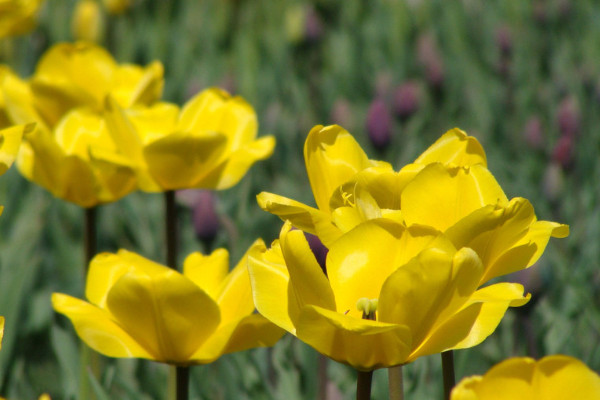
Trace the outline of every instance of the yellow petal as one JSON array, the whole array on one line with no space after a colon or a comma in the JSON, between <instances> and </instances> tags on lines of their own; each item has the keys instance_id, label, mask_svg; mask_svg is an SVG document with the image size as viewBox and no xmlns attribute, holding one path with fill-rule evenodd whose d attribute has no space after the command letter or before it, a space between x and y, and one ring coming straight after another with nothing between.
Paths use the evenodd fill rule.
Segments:
<instances>
[{"instance_id":1,"label":"yellow petal","mask_svg":"<svg viewBox=\"0 0 600 400\"><path fill-rule=\"evenodd\" d=\"M445 165L464 166L468 166L480 164L486 167L487 165L485 152L476 138L469 136L463 131L457 128L454 128L443 135L423 153L415 160L415 163L425 165L432 163L441 163Z\"/></svg>"},{"instance_id":2,"label":"yellow petal","mask_svg":"<svg viewBox=\"0 0 600 400\"><path fill-rule=\"evenodd\" d=\"M227 275L229 268L229 254L227 250L222 248L214 251L209 255L204 255L200 252L196 252L188 255L184 261L183 271L184 275L209 295L216 301L219 295L219 291L221 284Z\"/></svg>"},{"instance_id":3,"label":"yellow petal","mask_svg":"<svg viewBox=\"0 0 600 400\"><path fill-rule=\"evenodd\" d=\"M258 347L268 347L274 345L281 337L285 331L270 322L261 315L257 314L252 314L237 320L232 321L218 329L210 338L191 358L195 363L204 364L212 362L222 355Z\"/></svg>"},{"instance_id":4,"label":"yellow petal","mask_svg":"<svg viewBox=\"0 0 600 400\"><path fill-rule=\"evenodd\" d=\"M272 193L262 192L257 197L258 204L262 209L278 216L283 220L290 220L295 227L306 232L319 236L320 239L327 247L335 241L342 233L339 228L332 224L331 215L328 213L306 205L297 201L280 196Z\"/></svg>"},{"instance_id":5,"label":"yellow petal","mask_svg":"<svg viewBox=\"0 0 600 400\"><path fill-rule=\"evenodd\" d=\"M507 206L508 201L501 188L488 170L479 164L468 167L447 168L439 164L430 164L421 171L405 188L401 197L403 214L407 224L425 224L444 231L464 217L476 210L487 205Z\"/></svg>"},{"instance_id":6,"label":"yellow petal","mask_svg":"<svg viewBox=\"0 0 600 400\"><path fill-rule=\"evenodd\" d=\"M226 137L222 134L215 132L176 132L148 144L144 149L144 156L150 173L163 190L174 190L195 187L194 185L207 175L219 160L226 145Z\"/></svg>"},{"instance_id":7,"label":"yellow petal","mask_svg":"<svg viewBox=\"0 0 600 400\"><path fill-rule=\"evenodd\" d=\"M327 278L317 261L302 231L296 230L290 232L291 224L287 221L281 230L280 239L282 253L289 273L290 285L288 289L290 296L296 300L299 308L309 305L313 305L332 310L336 310L336 303L333 291Z\"/></svg>"},{"instance_id":8,"label":"yellow petal","mask_svg":"<svg viewBox=\"0 0 600 400\"><path fill-rule=\"evenodd\" d=\"M248 144L243 147L236 150L227 156L226 160L221 163L214 166L210 173L193 183L192 187L201 188L222 190L230 188L239 182L253 164L257 161L265 159L271 156L275 145L275 138L271 136L266 136Z\"/></svg>"},{"instance_id":9,"label":"yellow petal","mask_svg":"<svg viewBox=\"0 0 600 400\"><path fill-rule=\"evenodd\" d=\"M4 174L13 163L17 156L23 136L28 134L34 130L36 124L19 125L0 130L0 175Z\"/></svg>"},{"instance_id":10,"label":"yellow petal","mask_svg":"<svg viewBox=\"0 0 600 400\"><path fill-rule=\"evenodd\" d=\"M164 83L163 75L164 71L163 65L158 61L154 61L146 67L142 69L136 66L126 65L128 66L120 66L115 72L113 79L113 85L114 89L111 92L121 99L120 103L125 107L130 107L137 104L149 105L159 100L162 94ZM141 71L133 74L129 71L133 68ZM135 84L130 88L125 85ZM124 93L119 96L119 92Z\"/></svg>"},{"instance_id":11,"label":"yellow petal","mask_svg":"<svg viewBox=\"0 0 600 400\"><path fill-rule=\"evenodd\" d=\"M216 300L221 310L221 323L224 324L242 318L251 314L255 309L249 275L248 268L248 257L250 250L258 246L264 246L264 243L260 238L252 244L233 269L219 284Z\"/></svg>"},{"instance_id":12,"label":"yellow petal","mask_svg":"<svg viewBox=\"0 0 600 400\"><path fill-rule=\"evenodd\" d=\"M287 268L278 242L274 242L269 250L262 243L257 243L249 250L248 265L254 302L258 311L270 321L289 332L295 335L296 329L292 321L291 315L297 316L299 311L295 301L289 302L288 294L289 276Z\"/></svg>"},{"instance_id":13,"label":"yellow petal","mask_svg":"<svg viewBox=\"0 0 600 400\"><path fill-rule=\"evenodd\" d=\"M112 202L117 200L137 189L136 170L136 166L132 164L130 159L118 153L111 151L106 151L96 148L94 149L89 149L90 159L91 165L98 183L99 199L102 202Z\"/></svg>"},{"instance_id":14,"label":"yellow petal","mask_svg":"<svg viewBox=\"0 0 600 400\"><path fill-rule=\"evenodd\" d=\"M124 250L121 250L117 253L101 253L95 256L90 262L86 284L86 298L93 304L101 308L106 308L106 299L110 290L116 281L128 272L135 272L150 276L154 276L164 272L166 267L140 256L135 253Z\"/></svg>"},{"instance_id":15,"label":"yellow petal","mask_svg":"<svg viewBox=\"0 0 600 400\"><path fill-rule=\"evenodd\" d=\"M72 322L79 337L89 346L95 350L109 357L135 357L151 359L155 359L157 355L150 352L150 349L146 349L132 337L117 323L112 319L110 314L104 310L76 298L58 293L52 294L52 303L55 310L60 313L68 317Z\"/></svg>"},{"instance_id":16,"label":"yellow petal","mask_svg":"<svg viewBox=\"0 0 600 400\"><path fill-rule=\"evenodd\" d=\"M2 341L4 334L5 318L2 316L0 316L0 350L2 347Z\"/></svg>"},{"instance_id":17,"label":"yellow petal","mask_svg":"<svg viewBox=\"0 0 600 400\"><path fill-rule=\"evenodd\" d=\"M181 112L179 121L178 130L198 133L208 131L219 132L224 115L227 111L226 107L226 103L230 98L229 94L223 90L216 88L209 88L196 95L185 104Z\"/></svg>"},{"instance_id":18,"label":"yellow petal","mask_svg":"<svg viewBox=\"0 0 600 400\"><path fill-rule=\"evenodd\" d=\"M111 96L107 96L105 103L105 118L109 133L116 146L123 154L131 159L134 164L143 165L144 162L142 150L142 142L133 123L127 117L121 108Z\"/></svg>"},{"instance_id":19,"label":"yellow petal","mask_svg":"<svg viewBox=\"0 0 600 400\"><path fill-rule=\"evenodd\" d=\"M194 353L214 331L220 322L220 314L218 306L210 297L184 276L165 267L163 273L151 276L128 272L114 283L107 296L107 308L122 327L139 343L156 355L158 361L176 364L186 364Z\"/></svg>"},{"instance_id":20,"label":"yellow petal","mask_svg":"<svg viewBox=\"0 0 600 400\"><path fill-rule=\"evenodd\" d=\"M329 204L330 198L336 189L350 179L358 172L371 166L369 159L357 142L348 132L339 126L335 125L325 127L317 125L309 133L304 146L304 155L308 176L317 205L320 210L329 211Z\"/></svg>"},{"instance_id":21,"label":"yellow petal","mask_svg":"<svg viewBox=\"0 0 600 400\"><path fill-rule=\"evenodd\" d=\"M49 130L46 122L33 106L33 95L28 84L13 74L9 74L4 77L2 84L2 91L4 96L6 111L10 118L10 120L16 124L25 124L35 122L38 129Z\"/></svg>"},{"instance_id":22,"label":"yellow petal","mask_svg":"<svg viewBox=\"0 0 600 400\"><path fill-rule=\"evenodd\" d=\"M252 106L239 96L237 96L226 102L225 109L219 130L228 136L229 150L234 151L248 146L256 137L258 129L258 123L256 114ZM274 138L273 143L274 146Z\"/></svg>"},{"instance_id":23,"label":"yellow petal","mask_svg":"<svg viewBox=\"0 0 600 400\"><path fill-rule=\"evenodd\" d=\"M358 318L362 315L356 308L356 301L363 297L371 299L379 298L382 286L386 279L399 267L403 265L425 248L431 246L437 246L454 252L454 248L450 242L433 229L425 227L413 227L408 230L403 226L388 220L381 219L365 222L341 237L330 248L327 259L327 270L329 279L336 298L337 310L341 312L346 312Z\"/></svg>"},{"instance_id":24,"label":"yellow petal","mask_svg":"<svg viewBox=\"0 0 600 400\"><path fill-rule=\"evenodd\" d=\"M404 363L410 347L410 331L404 326L363 319L359 319L315 306L307 306L301 310L297 333L298 338L311 346L321 353L339 362L345 363L361 370L367 370L398 365Z\"/></svg>"}]
</instances>

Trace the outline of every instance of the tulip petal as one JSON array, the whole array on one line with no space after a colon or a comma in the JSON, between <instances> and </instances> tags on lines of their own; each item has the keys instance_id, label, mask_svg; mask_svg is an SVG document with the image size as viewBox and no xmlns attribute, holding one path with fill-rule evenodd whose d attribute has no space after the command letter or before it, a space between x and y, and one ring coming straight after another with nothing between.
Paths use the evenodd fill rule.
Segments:
<instances>
[{"instance_id":1,"label":"tulip petal","mask_svg":"<svg viewBox=\"0 0 600 400\"><path fill-rule=\"evenodd\" d=\"M93 304L101 308L106 308L106 299L110 290L117 280L121 278L126 273L134 271L151 276L157 275L165 271L166 267L140 256L135 253L124 250L120 250L117 254L109 253L101 253L95 256L90 262L86 285L86 298Z\"/></svg>"},{"instance_id":2,"label":"tulip petal","mask_svg":"<svg viewBox=\"0 0 600 400\"><path fill-rule=\"evenodd\" d=\"M0 351L2 347L2 341L4 334L5 318L2 316L0 316Z\"/></svg>"},{"instance_id":3,"label":"tulip petal","mask_svg":"<svg viewBox=\"0 0 600 400\"><path fill-rule=\"evenodd\" d=\"M211 131L197 132L176 132L152 142L145 147L143 152L149 171L152 176L164 190L172 190L195 187L196 183L200 181L220 158L226 145L226 138L223 134Z\"/></svg>"},{"instance_id":4,"label":"tulip petal","mask_svg":"<svg viewBox=\"0 0 600 400\"><path fill-rule=\"evenodd\" d=\"M258 347L268 347L274 345L281 337L285 331L275 325L259 314L252 314L238 320L232 321L226 325L219 328L203 346L191 357L194 362L201 364L209 363L214 361L222 355L246 350Z\"/></svg>"},{"instance_id":5,"label":"tulip petal","mask_svg":"<svg viewBox=\"0 0 600 400\"><path fill-rule=\"evenodd\" d=\"M52 294L52 303L55 310L60 313L68 317L72 322L79 336L88 346L101 353L110 357L134 357L139 358L154 359L157 355L152 353L150 349L146 349L117 324L111 317L109 313L84 301L59 293Z\"/></svg>"},{"instance_id":6,"label":"tulip petal","mask_svg":"<svg viewBox=\"0 0 600 400\"><path fill-rule=\"evenodd\" d=\"M358 172L373 165L355 139L345 130L339 126L335 125L325 127L317 125L309 133L304 146L304 155L308 176L317 205L320 210L330 212L329 205L330 198L337 188L349 180Z\"/></svg>"},{"instance_id":7,"label":"tulip petal","mask_svg":"<svg viewBox=\"0 0 600 400\"><path fill-rule=\"evenodd\" d=\"M291 223L286 222L281 231L280 238L282 253L288 270L290 286L288 288L289 295L295 299L299 308L309 305L313 305L321 307L325 309L335 310L336 306L334 294L327 278L317 261L302 231L297 230L291 231Z\"/></svg>"},{"instance_id":8,"label":"tulip petal","mask_svg":"<svg viewBox=\"0 0 600 400\"><path fill-rule=\"evenodd\" d=\"M126 107L130 107L136 104L140 104L149 105L160 99L163 90L164 82L163 76L164 74L164 69L162 65L159 61L154 61L144 68L135 67L134 73L127 73L132 66L122 66L117 69L113 78L114 87L122 90L126 95L119 96L115 90L111 91L118 97L121 98L121 103ZM126 87L125 83L134 83L136 86L132 88Z\"/></svg>"},{"instance_id":9,"label":"tulip petal","mask_svg":"<svg viewBox=\"0 0 600 400\"><path fill-rule=\"evenodd\" d=\"M0 175L4 174L14 162L20 147L23 136L32 132L35 128L35 124L31 123L31 124L20 125L14 126L0 130Z\"/></svg>"},{"instance_id":10,"label":"tulip petal","mask_svg":"<svg viewBox=\"0 0 600 400\"><path fill-rule=\"evenodd\" d=\"M371 370L377 368L394 366L404 363L409 351L411 336L406 326L356 318L314 306L307 306L302 309L297 327L297 337L321 353L339 362L348 364L360 370Z\"/></svg>"},{"instance_id":11,"label":"tulip petal","mask_svg":"<svg viewBox=\"0 0 600 400\"><path fill-rule=\"evenodd\" d=\"M265 192L261 192L257 197L257 202L262 209L278 216L283 220L290 220L295 227L303 231L319 236L319 239L328 247L341 236L342 232L332 222L330 214L315 208L306 205L297 201L274 194Z\"/></svg>"},{"instance_id":12,"label":"tulip petal","mask_svg":"<svg viewBox=\"0 0 600 400\"><path fill-rule=\"evenodd\" d=\"M228 136L229 151L235 151L243 148L251 144L256 137L258 129L258 122L256 114L252 106L239 96L237 96L228 100L225 104L225 108L219 131ZM274 139L272 139L274 145ZM269 151L272 151L272 147Z\"/></svg>"},{"instance_id":13,"label":"tulip petal","mask_svg":"<svg viewBox=\"0 0 600 400\"><path fill-rule=\"evenodd\" d=\"M188 255L184 261L183 270L184 275L209 295L216 301L219 295L219 289L229 270L229 252L225 249L221 248L214 251L209 255L205 255L199 252Z\"/></svg>"},{"instance_id":14,"label":"tulip petal","mask_svg":"<svg viewBox=\"0 0 600 400\"><path fill-rule=\"evenodd\" d=\"M222 89L216 88L210 88L201 92L188 101L183 108L179 120L178 130L182 131L195 132L212 131L221 133L221 125L225 114L227 110L226 103L230 99L230 95Z\"/></svg>"},{"instance_id":15,"label":"tulip petal","mask_svg":"<svg viewBox=\"0 0 600 400\"><path fill-rule=\"evenodd\" d=\"M487 166L486 156L482 147L476 138L469 136L463 131L457 128L450 130L443 135L414 161L415 163L425 165L432 163L441 163L445 165L464 166L469 166L479 164Z\"/></svg>"},{"instance_id":16,"label":"tulip petal","mask_svg":"<svg viewBox=\"0 0 600 400\"><path fill-rule=\"evenodd\" d=\"M193 182L191 187L222 190L227 189L237 184L255 162L270 157L275 146L275 138L272 136L265 136L238 149L229 154L226 160L219 164L206 175Z\"/></svg>"},{"instance_id":17,"label":"tulip petal","mask_svg":"<svg viewBox=\"0 0 600 400\"><path fill-rule=\"evenodd\" d=\"M106 300L108 309L121 326L145 348L152 349L152 353L157 355L157 361L178 364L187 364L191 356L214 331L220 323L220 312L216 303L205 293L189 280L179 273L165 268L164 272L151 276L132 272L128 272L116 281L109 292Z\"/></svg>"},{"instance_id":18,"label":"tulip petal","mask_svg":"<svg viewBox=\"0 0 600 400\"><path fill-rule=\"evenodd\" d=\"M378 298L385 280L399 267L403 265L425 248L431 246L438 246L453 252L455 247L438 232L428 227L412 227L408 230L403 226L392 221L383 219L369 221L359 225L351 231L345 234L332 245L327 257L327 269L330 282L336 298L337 310L341 312L346 312L358 318L362 315L356 308L356 301L363 297L374 299Z\"/></svg>"},{"instance_id":19,"label":"tulip petal","mask_svg":"<svg viewBox=\"0 0 600 400\"><path fill-rule=\"evenodd\" d=\"M99 183L98 188L98 196L100 201L105 202L110 202L118 200L136 189L137 185L135 166L131 164L131 160L117 153L110 151L104 151L98 148L90 148L89 151L92 168Z\"/></svg>"},{"instance_id":20,"label":"tulip petal","mask_svg":"<svg viewBox=\"0 0 600 400\"><path fill-rule=\"evenodd\" d=\"M501 188L488 170L481 165L475 165L468 167L447 168L440 164L427 165L406 187L401 196L403 214L407 224L422 224L432 226L439 230L444 231L475 210L488 205L506 206L508 201Z\"/></svg>"}]
</instances>

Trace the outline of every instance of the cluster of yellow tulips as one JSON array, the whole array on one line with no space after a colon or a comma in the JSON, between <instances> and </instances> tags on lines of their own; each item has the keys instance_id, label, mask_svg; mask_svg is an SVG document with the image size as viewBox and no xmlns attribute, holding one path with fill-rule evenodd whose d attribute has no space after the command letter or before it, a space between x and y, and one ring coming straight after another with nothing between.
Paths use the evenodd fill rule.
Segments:
<instances>
[{"instance_id":1,"label":"cluster of yellow tulips","mask_svg":"<svg viewBox=\"0 0 600 400\"><path fill-rule=\"evenodd\" d=\"M524 306L531 298L522 285L494 279L532 266L542 254L551 237L564 238L570 233L567 225L538 219L530 202L522 197L509 199L487 167L486 155L478 141L457 128L447 132L411 163L396 171L388 162L369 159L350 133L336 125L313 127L304 145L305 162L316 208L270 192L258 194L258 206L284 220L279 239L268 246L258 238L230 272L228 250L218 249L209 254L194 253L187 256L180 272L126 250L95 255L89 265L85 292L88 302L57 292L51 297L54 309L70 318L78 335L89 347L109 357L137 357L182 367L213 362L224 354L275 344L286 331L330 358L358 369L357 399L369 398L371 372L379 368L390 368L391 398L402 399L401 366L428 355L476 346L494 332L509 307ZM0 172L4 173L15 160L21 174L59 198L89 209L119 199L133 191L164 192L190 188L227 189L238 183L255 162L271 156L276 142L271 135L257 139L258 125L254 109L246 102L219 89L206 89L181 106L161 101L164 69L158 61L144 67L118 64L107 51L95 45L81 42L56 44L41 58L32 76L24 80L5 67L0 70ZM453 388L453 376L446 394L453 399L600 399L600 378L579 361L565 356L550 356L538 361L525 358L506 360L481 377L468 377ZM325 266L319 264L304 234L315 234L328 250ZM26 19L30 14L27 7L20 11ZM0 318L0 332L4 331L4 318ZM0 31L14 29L0 24Z\"/></svg>"}]
</instances>

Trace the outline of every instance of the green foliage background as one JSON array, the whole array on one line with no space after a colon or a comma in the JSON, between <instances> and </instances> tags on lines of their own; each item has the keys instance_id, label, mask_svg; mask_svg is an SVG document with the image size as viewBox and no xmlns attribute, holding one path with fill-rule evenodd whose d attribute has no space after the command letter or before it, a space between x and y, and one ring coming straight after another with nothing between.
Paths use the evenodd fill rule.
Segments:
<instances>
[{"instance_id":1,"label":"green foliage background","mask_svg":"<svg viewBox=\"0 0 600 400\"><path fill-rule=\"evenodd\" d=\"M246 98L258 111L261 133L278 137L274 157L256 165L237 187L217 194L217 207L222 223L214 245L228 247L235 261L258 236L269 242L276 237L282 222L258 208L254 195L264 190L312 203L302 156L303 142L312 125L339 122L353 134L372 158L385 159L400 169L449 128L457 126L480 139L488 154L489 167L510 197L523 196L532 201L540 218L570 224L572 233L566 240L553 240L531 276L509 278L525 280L536 301L524 312L509 312L494 335L477 348L456 352L457 377L484 372L493 364L512 355L568 354L580 358L596 371L600 370L600 295L597 289L600 283L600 131L600 3L590 0L498 1L284 0L138 0L124 16L107 16L104 43L118 61L145 64L157 58L165 64L165 99L180 103L207 86L223 86ZM55 291L83 296L82 209L52 198L48 193L26 181L12 168L0 181L0 203L5 206L0 222L0 312L7 320L0 360L0 394L11 399L33 399L47 391L55 400L77 397L79 374L79 341L67 320L53 312L48 298ZM317 356L313 350L288 335L273 348L226 356L212 365L192 368L192 399L311 399L315 397ZM135 192L117 203L100 207L99 251L126 248L158 261L163 260L162 196ZM71 40L70 18L75 2L71 0L48 0L42 10L39 27L32 34L1 43L1 57L23 77L30 76L41 53L54 43ZM104 371L99 381L90 378L99 398L138 399L165 398L168 367L147 361L103 359ZM406 121L391 120L391 145L379 152L368 141L366 122L369 105L379 97L391 108L394 88L410 79L421 89L418 111ZM407 399L441 398L440 356L422 358L405 368ZM560 137L559 111L566 98L572 105L572 115L579 124L569 163L558 164L552 155ZM438 90L430 84L417 48L424 37L436 43L445 77ZM329 363L332 399L354 397L354 371L342 365ZM187 253L204 249L193 233L190 210L182 206L178 212L182 225L180 262ZM528 145L524 129L532 116L541 120L542 142L538 148ZM386 373L376 371L373 399L387 399ZM503 55L497 39L503 29L509 32L511 51Z\"/></svg>"}]
</instances>

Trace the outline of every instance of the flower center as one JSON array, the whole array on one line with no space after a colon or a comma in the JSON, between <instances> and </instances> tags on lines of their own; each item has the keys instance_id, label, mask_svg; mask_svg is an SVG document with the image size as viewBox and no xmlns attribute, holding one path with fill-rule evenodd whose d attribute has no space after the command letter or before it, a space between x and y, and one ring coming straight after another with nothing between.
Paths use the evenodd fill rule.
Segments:
<instances>
[{"instance_id":1,"label":"flower center","mask_svg":"<svg viewBox=\"0 0 600 400\"><path fill-rule=\"evenodd\" d=\"M363 297L358 300L356 304L357 309L363 313L362 319L376 320L376 314L378 303L378 299L370 299Z\"/></svg>"}]
</instances>

